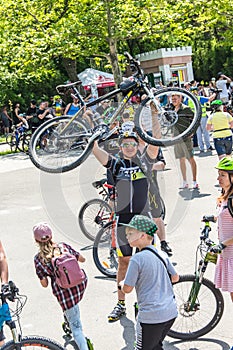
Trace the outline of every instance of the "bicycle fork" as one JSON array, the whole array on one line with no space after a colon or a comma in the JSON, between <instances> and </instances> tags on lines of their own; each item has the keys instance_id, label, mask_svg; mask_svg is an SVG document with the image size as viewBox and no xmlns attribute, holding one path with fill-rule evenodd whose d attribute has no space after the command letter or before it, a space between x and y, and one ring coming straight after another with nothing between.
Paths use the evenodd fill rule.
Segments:
<instances>
[{"instance_id":1,"label":"bicycle fork","mask_svg":"<svg viewBox=\"0 0 233 350\"><path fill-rule=\"evenodd\" d=\"M192 285L192 286L188 299L186 307L186 311L190 312L191 311L195 311L199 310L200 305L198 301L198 296L201 286L204 274L206 270L208 263L207 261L200 260L199 265L197 270L195 273L195 279Z\"/></svg>"}]
</instances>

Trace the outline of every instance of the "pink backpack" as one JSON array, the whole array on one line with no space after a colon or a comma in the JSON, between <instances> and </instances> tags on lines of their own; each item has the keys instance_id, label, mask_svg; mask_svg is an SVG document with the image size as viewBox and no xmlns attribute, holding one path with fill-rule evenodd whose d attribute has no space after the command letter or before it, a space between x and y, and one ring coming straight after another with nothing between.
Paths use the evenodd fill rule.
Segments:
<instances>
[{"instance_id":1,"label":"pink backpack","mask_svg":"<svg viewBox=\"0 0 233 350\"><path fill-rule=\"evenodd\" d=\"M59 245L53 249L53 256L51 262L54 269L55 277L55 281L60 287L66 289L71 288L80 284L85 280L86 276L84 272L80 267L76 257L72 254L68 252L64 251L63 246ZM55 250L59 252L54 255Z\"/></svg>"}]
</instances>

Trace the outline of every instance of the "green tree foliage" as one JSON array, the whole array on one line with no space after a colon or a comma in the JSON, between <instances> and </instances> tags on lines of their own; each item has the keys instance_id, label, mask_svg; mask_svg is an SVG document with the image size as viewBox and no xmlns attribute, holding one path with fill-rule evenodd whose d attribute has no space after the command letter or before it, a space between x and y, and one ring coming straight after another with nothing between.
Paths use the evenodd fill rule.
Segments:
<instances>
[{"instance_id":1,"label":"green tree foliage","mask_svg":"<svg viewBox=\"0 0 233 350\"><path fill-rule=\"evenodd\" d=\"M0 0L0 55L1 59L0 76L1 89L0 94L0 101L5 102L9 100L25 99L27 103L30 98L54 94L54 86L68 79L73 81L77 79L77 74L92 62L106 70L112 69L116 83L121 82L121 72L125 64L122 54L124 50L128 50L132 55L165 47L173 47L191 45L193 49L193 61L196 78L207 80L221 70L232 76L233 40L232 24L233 12L233 0L208 0L181 0L163 0L158 3L150 0L82 0L78 2L73 0Z\"/></svg>"}]
</instances>

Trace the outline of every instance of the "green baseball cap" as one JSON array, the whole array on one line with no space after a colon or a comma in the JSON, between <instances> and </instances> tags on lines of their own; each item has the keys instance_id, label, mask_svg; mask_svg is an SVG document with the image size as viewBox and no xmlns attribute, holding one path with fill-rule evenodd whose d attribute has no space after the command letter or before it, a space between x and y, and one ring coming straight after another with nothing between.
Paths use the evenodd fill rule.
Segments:
<instances>
[{"instance_id":1,"label":"green baseball cap","mask_svg":"<svg viewBox=\"0 0 233 350\"><path fill-rule=\"evenodd\" d=\"M135 229L139 231L145 232L147 234L153 237L158 228L157 227L153 220L143 215L135 215L128 224L121 223L121 225Z\"/></svg>"}]
</instances>

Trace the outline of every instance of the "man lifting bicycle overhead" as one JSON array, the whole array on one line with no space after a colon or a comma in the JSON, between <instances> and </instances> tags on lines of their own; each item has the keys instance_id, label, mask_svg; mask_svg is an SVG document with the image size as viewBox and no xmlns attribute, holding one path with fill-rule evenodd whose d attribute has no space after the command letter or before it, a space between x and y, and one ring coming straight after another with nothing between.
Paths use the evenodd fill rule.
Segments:
<instances>
[{"instance_id":1,"label":"man lifting bicycle overhead","mask_svg":"<svg viewBox=\"0 0 233 350\"><path fill-rule=\"evenodd\" d=\"M99 147L97 140L94 145L93 153L99 162L104 166L111 171L116 188L117 195L116 212L118 225L117 226L117 245L118 261L117 284L124 279L131 255L132 255L132 249L128 243L125 233L125 228L121 223L128 224L135 214L143 214L151 218L149 202L148 189L149 185L147 176L151 171L159 150L159 146L148 145L145 153L139 157L137 153L139 142L137 134L129 131L121 134L119 138L120 158L115 158ZM118 303L108 317L109 322L117 321L126 312L125 303L125 294L120 290L118 290ZM152 122L152 134L157 138L161 138L160 129L156 110L153 104L151 104Z\"/></svg>"}]
</instances>

